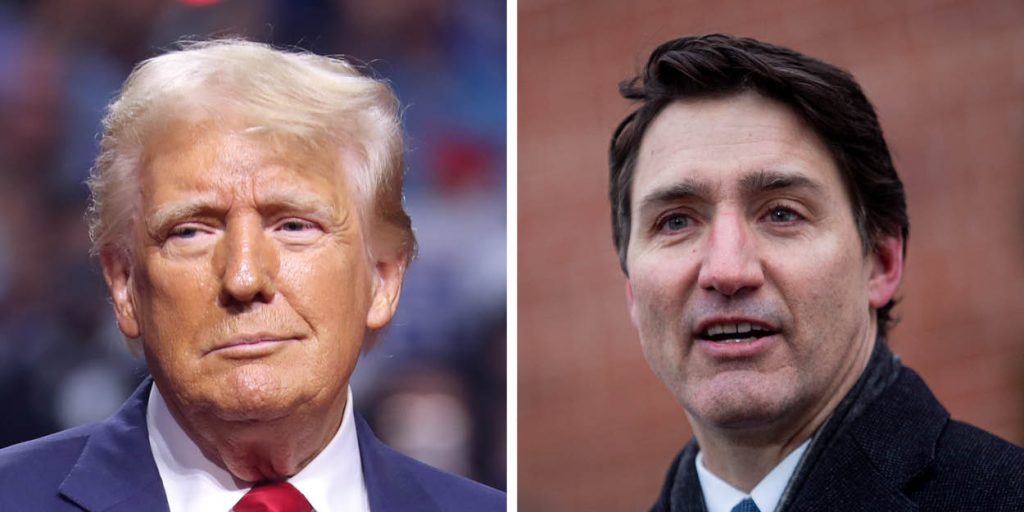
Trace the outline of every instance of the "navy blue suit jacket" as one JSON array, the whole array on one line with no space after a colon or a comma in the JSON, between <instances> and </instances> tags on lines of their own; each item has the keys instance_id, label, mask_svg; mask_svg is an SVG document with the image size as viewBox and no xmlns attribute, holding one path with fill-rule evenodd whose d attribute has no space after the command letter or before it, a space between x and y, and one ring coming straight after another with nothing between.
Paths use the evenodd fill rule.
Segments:
<instances>
[{"instance_id":1,"label":"navy blue suit jacket","mask_svg":"<svg viewBox=\"0 0 1024 512\"><path fill-rule=\"evenodd\" d=\"M151 380L147 379L114 416L102 422L72 429L0 450L0 511L10 512L87 511L168 511L164 489L150 449L145 416ZM387 447L374 436L365 421L356 415L356 427L370 509L374 512L423 511L438 512L461 511L505 511L505 497L503 493L461 477L449 474L413 460Z\"/></svg>"}]
</instances>

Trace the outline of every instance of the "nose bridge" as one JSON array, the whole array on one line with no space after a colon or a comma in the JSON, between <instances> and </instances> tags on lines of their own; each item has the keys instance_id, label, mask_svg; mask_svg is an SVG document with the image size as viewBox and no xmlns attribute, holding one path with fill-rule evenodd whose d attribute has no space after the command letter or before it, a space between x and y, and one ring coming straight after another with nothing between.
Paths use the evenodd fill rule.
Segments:
<instances>
[{"instance_id":1,"label":"nose bridge","mask_svg":"<svg viewBox=\"0 0 1024 512\"><path fill-rule=\"evenodd\" d=\"M277 258L266 237L261 220L258 216L237 215L228 217L222 242L223 259L222 280L224 292L235 301L246 302L257 300L269 301L274 292L273 279L277 271Z\"/></svg>"},{"instance_id":2,"label":"nose bridge","mask_svg":"<svg viewBox=\"0 0 1024 512\"><path fill-rule=\"evenodd\" d=\"M702 263L699 276L699 283L702 288L715 290L723 294L731 296L746 288L757 288L763 283L763 274L757 252L755 235L742 212L732 209L724 209L714 216L707 233Z\"/></svg>"}]
</instances>

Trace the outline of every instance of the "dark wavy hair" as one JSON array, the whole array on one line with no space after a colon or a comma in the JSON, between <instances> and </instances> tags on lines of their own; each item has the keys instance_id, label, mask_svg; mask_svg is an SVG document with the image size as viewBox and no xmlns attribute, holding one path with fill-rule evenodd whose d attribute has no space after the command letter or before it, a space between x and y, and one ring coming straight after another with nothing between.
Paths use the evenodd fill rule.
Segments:
<instances>
[{"instance_id":1,"label":"dark wavy hair","mask_svg":"<svg viewBox=\"0 0 1024 512\"><path fill-rule=\"evenodd\" d=\"M631 218L631 187L638 153L644 134L651 123L666 106L681 98L726 97L749 90L789 106L819 135L836 163L853 209L853 214L865 253L872 251L881 238L901 236L904 241L904 255L909 234L909 223L903 186L896 172L873 107L851 75L844 70L792 50L752 39L719 34L672 39L655 49L638 76L619 84L622 96L640 105L618 125L611 140L609 156L613 237L623 271L628 275L627 256ZM880 335L884 335L893 321L891 311L895 303L891 301L876 311Z\"/></svg>"}]
</instances>

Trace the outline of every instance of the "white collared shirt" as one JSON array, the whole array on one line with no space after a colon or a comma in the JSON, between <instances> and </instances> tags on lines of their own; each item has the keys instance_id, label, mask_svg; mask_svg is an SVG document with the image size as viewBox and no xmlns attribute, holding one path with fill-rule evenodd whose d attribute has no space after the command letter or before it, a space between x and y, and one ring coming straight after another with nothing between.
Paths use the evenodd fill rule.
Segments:
<instances>
[{"instance_id":1,"label":"white collared shirt","mask_svg":"<svg viewBox=\"0 0 1024 512\"><path fill-rule=\"evenodd\" d=\"M792 452L778 464L747 494L714 475L703 465L703 454L699 451L695 459L695 465L708 512L729 512L740 502L747 497L751 497L761 512L774 512L803 454L810 444L810 438Z\"/></svg>"},{"instance_id":2,"label":"white collared shirt","mask_svg":"<svg viewBox=\"0 0 1024 512\"><path fill-rule=\"evenodd\" d=\"M236 482L230 473L207 459L174 418L157 388L153 384L147 408L147 423L150 445L166 494L170 512L204 510L228 512L251 488L243 482ZM369 508L353 414L352 394L349 388L347 401L340 428L323 450L305 467L287 481L304 495L316 512L342 511L369 512Z\"/></svg>"}]
</instances>

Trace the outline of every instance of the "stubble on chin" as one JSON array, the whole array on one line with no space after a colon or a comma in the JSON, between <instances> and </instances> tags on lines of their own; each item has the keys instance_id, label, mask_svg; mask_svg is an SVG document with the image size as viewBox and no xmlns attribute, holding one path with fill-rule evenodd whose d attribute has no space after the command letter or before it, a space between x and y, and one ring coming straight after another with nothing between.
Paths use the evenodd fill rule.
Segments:
<instances>
[{"instance_id":1,"label":"stubble on chin","mask_svg":"<svg viewBox=\"0 0 1024 512\"><path fill-rule=\"evenodd\" d=\"M755 369L743 370L727 370L701 378L697 377L691 382L680 383L676 390L676 396L691 419L708 428L727 431L758 430L771 428L799 408L801 400L795 389L795 376L788 371L765 372Z\"/></svg>"}]
</instances>

